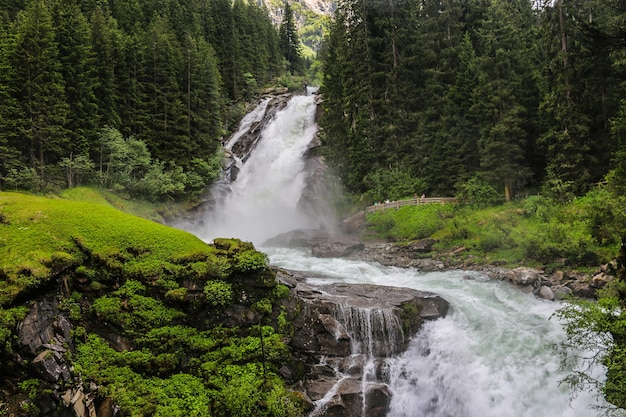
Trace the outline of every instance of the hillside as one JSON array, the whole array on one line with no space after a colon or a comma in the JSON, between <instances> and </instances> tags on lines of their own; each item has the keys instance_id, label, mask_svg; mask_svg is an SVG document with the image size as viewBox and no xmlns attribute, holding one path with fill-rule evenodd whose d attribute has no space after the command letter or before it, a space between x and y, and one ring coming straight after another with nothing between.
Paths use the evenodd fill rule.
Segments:
<instances>
[{"instance_id":1,"label":"hillside","mask_svg":"<svg viewBox=\"0 0 626 417\"><path fill-rule=\"evenodd\" d=\"M253 245L235 240L216 239L211 246L190 234L115 210L99 197L90 203L12 193L0 193L0 360L1 374L0 414L20 416L50 415L61 416L83 415L87 412L110 413L118 405L123 415L272 416L295 416L303 406L298 396L289 390L277 370L290 361L290 353L280 333L279 316L284 330L288 316L280 301L290 293L287 287L278 284L264 254L254 250Z\"/></svg>"}]
</instances>

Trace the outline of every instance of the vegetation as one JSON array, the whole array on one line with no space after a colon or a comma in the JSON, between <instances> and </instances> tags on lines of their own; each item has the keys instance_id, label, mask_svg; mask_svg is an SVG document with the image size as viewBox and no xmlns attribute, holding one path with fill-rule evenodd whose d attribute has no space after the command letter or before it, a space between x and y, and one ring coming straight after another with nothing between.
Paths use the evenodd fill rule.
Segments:
<instances>
[{"instance_id":1,"label":"vegetation","mask_svg":"<svg viewBox=\"0 0 626 417\"><path fill-rule=\"evenodd\" d=\"M623 22L626 12L621 2L614 0L579 1L575 0L541 1L494 0L477 2L428 0L391 3L378 1L340 0L322 50L324 115L321 121L324 150L350 192L365 196L370 203L382 197L369 195L372 191L410 189L404 195L452 196L464 190L468 182L478 179L496 190L502 201L542 189L546 195L565 202L588 191L614 168L623 163L624 127L624 39ZM624 184L623 170L614 171Z\"/></svg>"},{"instance_id":2,"label":"vegetation","mask_svg":"<svg viewBox=\"0 0 626 417\"><path fill-rule=\"evenodd\" d=\"M154 201L195 198L218 175L221 156L219 149L222 138L241 117L239 101L252 99L261 88L275 84L286 74L305 71L290 4L283 4L286 19L279 32L263 6L242 1L203 0L191 2L119 1L111 2L39 0L7 1L0 14L0 190L52 191L89 182L127 196Z\"/></svg>"},{"instance_id":3,"label":"vegetation","mask_svg":"<svg viewBox=\"0 0 626 417\"><path fill-rule=\"evenodd\" d=\"M277 285L272 271L268 268L266 255L255 251L251 244L231 239L216 239L215 245L209 245L190 234L117 211L94 192L83 192L91 202L73 201L61 198L46 198L10 192L0 194L0 359L7 361L14 349L16 325L28 312L23 302L50 288L62 288L56 294L60 307L72 323L75 352L69 358L74 367L73 376L81 375L85 383L94 382L100 386L99 395L112 397L125 415L268 416L299 416L304 408L301 398L290 391L278 373L279 368L291 360L281 332L289 329L284 307L279 303L289 292L286 287ZM238 309L248 309L255 319L238 326L225 326L226 311L236 303ZM22 390L30 399L31 414L36 415L35 399L47 393L36 379L22 385ZM103 337L115 333L131 347L117 352ZM3 369L14 369L4 362ZM70 193L76 197L79 188Z\"/></svg>"},{"instance_id":4,"label":"vegetation","mask_svg":"<svg viewBox=\"0 0 626 417\"><path fill-rule=\"evenodd\" d=\"M505 263L509 265L531 264L574 269L596 266L613 260L620 247L621 233L625 226L626 218L622 210L624 198L617 199L605 188L600 187L568 204L562 204L545 197L535 196L502 205L478 208L464 205L444 205L432 204L420 206L409 206L372 213L368 217L368 234L373 237L399 241L408 241L427 238L437 239L435 249L442 257L456 250L458 259L452 261L462 263L469 259L479 263Z\"/></svg>"}]
</instances>

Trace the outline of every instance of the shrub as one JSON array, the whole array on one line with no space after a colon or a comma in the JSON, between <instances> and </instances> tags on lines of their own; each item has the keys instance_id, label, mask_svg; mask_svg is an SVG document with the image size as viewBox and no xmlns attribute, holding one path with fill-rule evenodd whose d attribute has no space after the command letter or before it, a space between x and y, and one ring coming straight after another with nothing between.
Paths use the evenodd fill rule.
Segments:
<instances>
[{"instance_id":1,"label":"shrub","mask_svg":"<svg viewBox=\"0 0 626 417\"><path fill-rule=\"evenodd\" d=\"M474 207L485 207L494 205L502 202L503 198L491 185L481 178L476 175L457 187L458 192L457 194L457 198Z\"/></svg>"}]
</instances>

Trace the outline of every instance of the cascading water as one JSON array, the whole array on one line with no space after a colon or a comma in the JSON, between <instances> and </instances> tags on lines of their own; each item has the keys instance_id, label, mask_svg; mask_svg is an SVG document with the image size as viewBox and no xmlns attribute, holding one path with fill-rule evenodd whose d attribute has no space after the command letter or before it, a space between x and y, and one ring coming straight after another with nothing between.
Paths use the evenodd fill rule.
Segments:
<instances>
[{"instance_id":1,"label":"cascading water","mask_svg":"<svg viewBox=\"0 0 626 417\"><path fill-rule=\"evenodd\" d=\"M236 181L230 185L230 193L221 193L216 204L216 208L206 215L201 228L196 227L191 231L203 239L209 241L216 237L236 237L258 244L280 233L299 228L308 228L313 226L313 219L298 209L298 202L304 190L306 177L303 156L318 130L315 121L316 103L313 95L291 97L285 109L277 112L274 117L264 128L254 150L246 161L240 168ZM243 130L262 118L269 100L265 100L249 115L243 121L239 131L226 144L227 149L232 148L240 137Z\"/></svg>"},{"instance_id":2,"label":"cascading water","mask_svg":"<svg viewBox=\"0 0 626 417\"><path fill-rule=\"evenodd\" d=\"M560 369L560 359L553 348L565 337L561 326L551 317L559 303L540 300L506 283L493 281L478 273L463 271L424 273L415 270L389 267L354 260L314 258L303 250L282 248L268 248L271 263L289 269L309 272L312 276L326 276L323 282L361 283L411 288L437 293L450 302L451 310L446 318L426 323L420 333L413 338L407 351L392 361L388 383L392 393L391 407L387 417L588 417L599 415L591 406L598 405L598 400L593 393L582 393L570 403L571 392L558 382L566 376L566 370Z\"/></svg>"},{"instance_id":3,"label":"cascading water","mask_svg":"<svg viewBox=\"0 0 626 417\"><path fill-rule=\"evenodd\" d=\"M427 273L344 259L314 258L305 250L259 247L269 255L272 264L289 269L309 272L311 276L324 277L323 282L364 283L412 288L436 293L448 300L452 308L446 318L425 324L421 332L413 338L407 351L389 360L387 382L393 397L387 417L591 417L599 414L589 407L599 402L593 393L582 393L570 402L571 393L559 381L566 375L553 348L564 336L561 325L550 317L560 303L540 300L502 282L494 282L477 273L459 271ZM224 197L217 209L206 218L204 229L192 231L207 241L217 236L236 237L252 241L258 246L266 239L284 231L315 225L314 221L298 212L297 207L304 185L303 154L316 130L314 120L315 104L312 96L298 96L265 127L257 147L242 168L230 194ZM371 311L337 311L336 317L351 332L361 339L352 347L355 355L365 352L372 358L376 349L368 341L372 320ZM395 340L398 335L389 335L388 340Z\"/></svg>"}]
</instances>

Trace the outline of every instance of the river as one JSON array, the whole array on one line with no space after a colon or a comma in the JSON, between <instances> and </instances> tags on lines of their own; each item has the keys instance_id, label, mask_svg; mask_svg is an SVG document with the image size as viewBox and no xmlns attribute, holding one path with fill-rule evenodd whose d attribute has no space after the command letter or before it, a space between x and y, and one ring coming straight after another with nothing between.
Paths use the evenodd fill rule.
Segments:
<instances>
[{"instance_id":1,"label":"river","mask_svg":"<svg viewBox=\"0 0 626 417\"><path fill-rule=\"evenodd\" d=\"M277 234L294 229L313 227L318 221L298 211L298 202L305 185L303 154L316 132L314 96L310 94L305 96L295 96L284 110L277 113L274 120L265 127L258 145L240 172L229 193L221 197L218 208L205 216L201 224L185 227L206 241L219 237L237 237L252 242L268 254L272 264L310 274L312 283L317 280L353 283L363 283L412 288L434 292L445 298L452 306L446 318L428 323L412 341L408 350L391 362L388 379L392 397L391 409L387 417L590 417L599 415L592 407L597 401L592 393L583 393L570 402L571 392L559 381L567 374L559 368L559 357L553 349L564 337L562 327L552 316L560 303L540 300L506 283L491 281L480 273L461 271L422 273L415 270L390 267L355 260L314 258L304 249L264 248L261 243Z\"/></svg>"}]
</instances>

